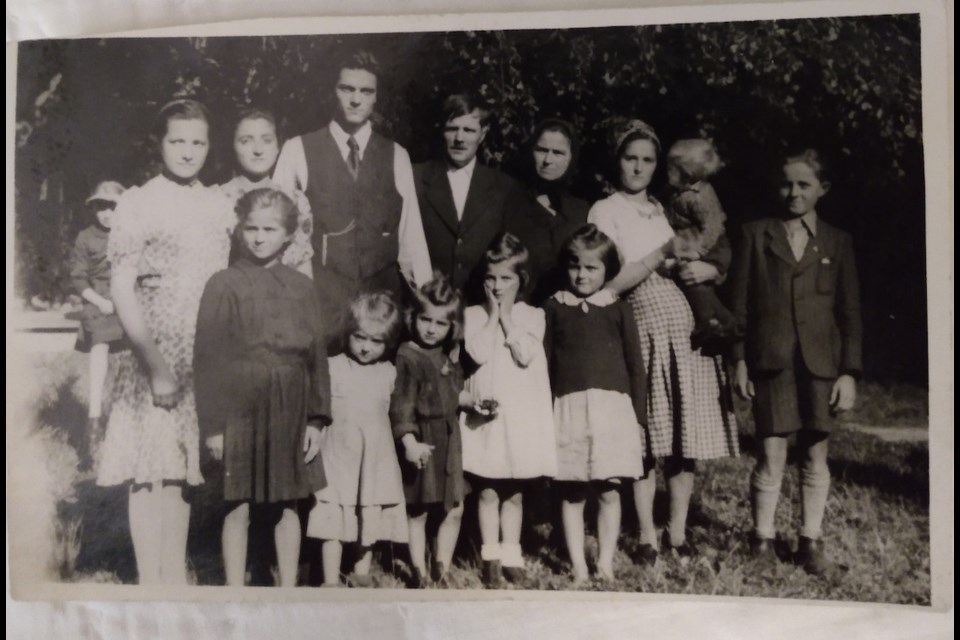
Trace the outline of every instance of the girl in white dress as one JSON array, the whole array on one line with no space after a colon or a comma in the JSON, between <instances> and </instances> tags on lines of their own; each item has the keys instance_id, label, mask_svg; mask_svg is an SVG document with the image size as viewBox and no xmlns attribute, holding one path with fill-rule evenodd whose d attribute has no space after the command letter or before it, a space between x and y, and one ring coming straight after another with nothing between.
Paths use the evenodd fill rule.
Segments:
<instances>
[{"instance_id":1,"label":"girl in white dress","mask_svg":"<svg viewBox=\"0 0 960 640\"><path fill-rule=\"evenodd\" d=\"M465 388L474 402L473 410L461 415L464 468L475 490L479 490L478 511L482 544L483 582L488 586L496 586L500 579L500 569L511 582L521 581L524 576L520 539L522 520L522 493L528 480L557 475L556 442L547 365L543 344L545 319L543 311L517 300L518 293L527 285L527 250L513 234L503 233L496 237L483 258L483 280L486 304L468 307L465 312L464 337L466 352L479 367L467 381Z\"/></svg>"}]
</instances>

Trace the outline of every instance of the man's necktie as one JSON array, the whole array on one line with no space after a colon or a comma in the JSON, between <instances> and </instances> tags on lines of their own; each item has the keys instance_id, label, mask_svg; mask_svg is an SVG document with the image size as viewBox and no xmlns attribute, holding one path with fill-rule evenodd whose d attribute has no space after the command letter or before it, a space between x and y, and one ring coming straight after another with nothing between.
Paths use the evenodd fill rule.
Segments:
<instances>
[{"instance_id":1,"label":"man's necktie","mask_svg":"<svg viewBox=\"0 0 960 640\"><path fill-rule=\"evenodd\" d=\"M349 152L347 160L348 168L354 180L358 178L360 163L359 146L355 137L351 135L348 139L347 143L349 148Z\"/></svg>"}]
</instances>

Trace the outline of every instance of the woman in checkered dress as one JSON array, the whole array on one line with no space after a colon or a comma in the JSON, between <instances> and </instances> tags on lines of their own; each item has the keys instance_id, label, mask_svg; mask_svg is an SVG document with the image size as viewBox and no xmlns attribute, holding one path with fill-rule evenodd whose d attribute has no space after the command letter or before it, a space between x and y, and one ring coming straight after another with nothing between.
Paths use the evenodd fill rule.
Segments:
<instances>
[{"instance_id":1,"label":"woman in checkered dress","mask_svg":"<svg viewBox=\"0 0 960 640\"><path fill-rule=\"evenodd\" d=\"M594 205L587 218L616 242L625 266L617 277L607 285L613 293L625 295L633 308L640 334L644 360L648 370L648 425L643 433L647 475L634 484L634 494L641 527L641 543L637 553L639 562L654 565L658 554L658 541L653 519L653 506L656 484L654 459L662 458L670 496L670 523L664 535L664 546L683 555L694 554L694 548L686 539L686 519L693 488L695 461L738 455L737 428L732 410L732 399L722 360L692 350L690 339L694 326L693 315L685 297L668 273L674 234L659 203L648 194L648 187L656 169L660 143L653 129L641 120L631 120L617 127L613 133L613 144L618 161L620 190ZM699 278L717 278L717 268L701 262L685 275L699 269Z\"/></svg>"}]
</instances>

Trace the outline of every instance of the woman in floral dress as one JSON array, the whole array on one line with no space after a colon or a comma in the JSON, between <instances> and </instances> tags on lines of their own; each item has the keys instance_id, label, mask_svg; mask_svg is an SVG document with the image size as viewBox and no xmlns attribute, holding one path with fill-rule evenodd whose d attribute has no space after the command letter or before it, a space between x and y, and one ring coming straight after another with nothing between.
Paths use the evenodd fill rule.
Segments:
<instances>
[{"instance_id":1,"label":"woman in floral dress","mask_svg":"<svg viewBox=\"0 0 960 640\"><path fill-rule=\"evenodd\" d=\"M163 171L142 186L127 191L118 205L107 253L112 267L111 291L117 314L134 350L119 355L113 405L107 428L97 482L105 486L129 483L129 520L140 584L184 585L187 581L185 559L190 507L181 495L184 485L200 485L199 436L193 388L192 356L199 302L206 281L214 273L226 267L230 248L229 229L235 224L230 202L217 190L203 186L197 179L209 149L209 121L205 107L191 100L177 100L161 108L157 123Z\"/></svg>"}]
</instances>

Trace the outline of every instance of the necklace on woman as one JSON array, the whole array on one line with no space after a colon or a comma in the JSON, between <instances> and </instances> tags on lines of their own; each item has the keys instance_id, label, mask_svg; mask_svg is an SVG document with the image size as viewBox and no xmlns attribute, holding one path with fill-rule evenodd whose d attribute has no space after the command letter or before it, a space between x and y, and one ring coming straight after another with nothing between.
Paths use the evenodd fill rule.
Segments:
<instances>
[{"instance_id":1,"label":"necklace on woman","mask_svg":"<svg viewBox=\"0 0 960 640\"><path fill-rule=\"evenodd\" d=\"M654 217L659 213L659 209L656 203L648 199L641 201L634 198L630 197L622 192L618 192L632 207L640 216L646 219L650 219Z\"/></svg>"}]
</instances>

